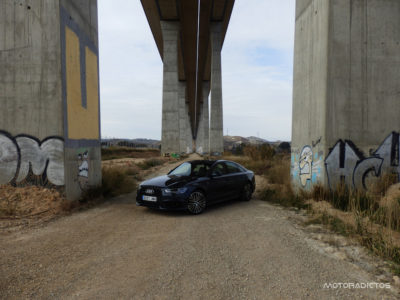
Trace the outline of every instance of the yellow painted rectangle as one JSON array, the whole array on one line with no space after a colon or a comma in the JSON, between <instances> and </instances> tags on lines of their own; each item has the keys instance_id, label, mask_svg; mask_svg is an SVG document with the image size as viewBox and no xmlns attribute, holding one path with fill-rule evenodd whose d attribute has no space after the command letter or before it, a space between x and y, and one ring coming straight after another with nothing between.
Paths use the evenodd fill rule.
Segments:
<instances>
[{"instance_id":1,"label":"yellow painted rectangle","mask_svg":"<svg viewBox=\"0 0 400 300\"><path fill-rule=\"evenodd\" d=\"M98 83L98 66L96 54L86 47L85 53L80 54L80 41L78 36L70 29L66 26L66 78L68 126L68 139L99 139L99 106ZM81 74L80 55L86 55L86 72L87 100L87 108L82 107L81 78Z\"/></svg>"}]
</instances>

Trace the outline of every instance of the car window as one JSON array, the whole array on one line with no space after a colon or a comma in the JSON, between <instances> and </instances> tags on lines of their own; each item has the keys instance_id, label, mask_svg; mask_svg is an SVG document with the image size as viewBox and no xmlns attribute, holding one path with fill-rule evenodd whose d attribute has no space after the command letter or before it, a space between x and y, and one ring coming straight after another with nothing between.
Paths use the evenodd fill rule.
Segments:
<instances>
[{"instance_id":1,"label":"car window","mask_svg":"<svg viewBox=\"0 0 400 300\"><path fill-rule=\"evenodd\" d=\"M182 164L175 169L169 173L169 175L184 176L189 176L191 173L191 164L186 162Z\"/></svg>"},{"instance_id":2,"label":"car window","mask_svg":"<svg viewBox=\"0 0 400 300\"><path fill-rule=\"evenodd\" d=\"M199 163L197 164L192 164L192 176L197 176L202 177L207 175L210 168L209 165L203 163Z\"/></svg>"},{"instance_id":3,"label":"car window","mask_svg":"<svg viewBox=\"0 0 400 300\"><path fill-rule=\"evenodd\" d=\"M227 174L227 171L224 163L218 163L213 167L212 171L212 175L215 176L219 176Z\"/></svg>"},{"instance_id":4,"label":"car window","mask_svg":"<svg viewBox=\"0 0 400 300\"><path fill-rule=\"evenodd\" d=\"M236 173L241 172L241 170L235 163L229 162L225 162L228 172L229 173Z\"/></svg>"}]
</instances>

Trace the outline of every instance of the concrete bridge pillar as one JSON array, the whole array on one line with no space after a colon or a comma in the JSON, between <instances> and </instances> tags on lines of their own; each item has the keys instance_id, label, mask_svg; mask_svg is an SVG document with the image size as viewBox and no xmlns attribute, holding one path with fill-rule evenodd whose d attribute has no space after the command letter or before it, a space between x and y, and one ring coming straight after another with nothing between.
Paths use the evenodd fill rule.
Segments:
<instances>
[{"instance_id":1,"label":"concrete bridge pillar","mask_svg":"<svg viewBox=\"0 0 400 300\"><path fill-rule=\"evenodd\" d=\"M202 93L203 97L202 101L198 131L196 142L196 152L201 154L205 154L209 153L209 121L210 123L209 116L209 93L210 83L203 80L203 89Z\"/></svg>"},{"instance_id":2,"label":"concrete bridge pillar","mask_svg":"<svg viewBox=\"0 0 400 300\"><path fill-rule=\"evenodd\" d=\"M178 46L179 24L178 22L168 21L161 21L161 26L164 46L163 49L163 85L162 108L162 138L161 149L162 153L171 153L175 152L179 149L180 141L179 103L179 92L178 69ZM182 86L180 90L185 90Z\"/></svg>"},{"instance_id":3,"label":"concrete bridge pillar","mask_svg":"<svg viewBox=\"0 0 400 300\"><path fill-rule=\"evenodd\" d=\"M332 0L297 0L296 9L293 103L292 153L291 172L294 186L307 189L318 183L322 184L333 189L342 182L353 188L366 189L385 172L400 174L399 132L400 128L399 80L400 74L400 0L371 1L363 0L348 1Z\"/></svg>"},{"instance_id":4,"label":"concrete bridge pillar","mask_svg":"<svg viewBox=\"0 0 400 300\"><path fill-rule=\"evenodd\" d=\"M84 1L72 0L49 1L45 0L25 1L1 0L0 6L0 184L10 183L17 186L36 184L58 189L65 193L68 199L78 199L83 191L101 183L100 125L99 112L98 49L97 16L97 0Z\"/></svg>"},{"instance_id":5,"label":"concrete bridge pillar","mask_svg":"<svg viewBox=\"0 0 400 300\"><path fill-rule=\"evenodd\" d=\"M210 154L221 155L223 152L223 113L222 90L221 56L222 42L222 22L213 22L210 27L211 35L211 83L210 81L211 89L210 121Z\"/></svg>"},{"instance_id":6,"label":"concrete bridge pillar","mask_svg":"<svg viewBox=\"0 0 400 300\"><path fill-rule=\"evenodd\" d=\"M162 133L161 150L163 154L172 153L188 153L192 152L192 136L188 110L188 106L186 102L186 82L178 80L178 43L180 28L179 22L171 21L161 21L161 26L164 46L163 49L163 86L162 109Z\"/></svg>"}]
</instances>

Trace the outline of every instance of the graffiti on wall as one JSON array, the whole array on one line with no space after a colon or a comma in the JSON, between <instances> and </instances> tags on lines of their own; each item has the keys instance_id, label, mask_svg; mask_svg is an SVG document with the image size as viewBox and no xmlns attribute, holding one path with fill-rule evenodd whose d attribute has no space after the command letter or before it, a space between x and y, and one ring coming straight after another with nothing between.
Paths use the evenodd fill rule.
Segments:
<instances>
[{"instance_id":1,"label":"graffiti on wall","mask_svg":"<svg viewBox=\"0 0 400 300\"><path fill-rule=\"evenodd\" d=\"M292 175L297 180L299 180L302 187L308 187L315 183L319 181L322 173L323 159L323 152L318 152L314 153L313 147L306 144L301 151L296 153L292 153L291 161Z\"/></svg>"},{"instance_id":2,"label":"graffiti on wall","mask_svg":"<svg viewBox=\"0 0 400 300\"><path fill-rule=\"evenodd\" d=\"M45 179L51 184L59 186L64 185L64 142L62 138L58 137L49 137L41 141L32 136L24 135L12 136L6 132L0 130L0 184L5 184L13 182L20 183L28 178L29 174L32 173Z\"/></svg>"},{"instance_id":3,"label":"graffiti on wall","mask_svg":"<svg viewBox=\"0 0 400 300\"><path fill-rule=\"evenodd\" d=\"M78 182L81 189L81 190L85 190L88 188L89 176L89 156L88 151L84 151L83 153L79 153L78 156Z\"/></svg>"},{"instance_id":4,"label":"graffiti on wall","mask_svg":"<svg viewBox=\"0 0 400 300\"><path fill-rule=\"evenodd\" d=\"M303 187L307 185L307 180L312 180L312 172L313 154L312 150L310 146L305 146L302 151L300 155L300 159L299 163L300 175L299 173L301 183Z\"/></svg>"},{"instance_id":5,"label":"graffiti on wall","mask_svg":"<svg viewBox=\"0 0 400 300\"><path fill-rule=\"evenodd\" d=\"M367 157L350 141L345 141L339 140L332 149L326 158L325 163L329 186L333 189L337 187L338 184L343 183L354 188L363 189L367 189L367 179L380 177L383 171L400 175L400 168L399 164L400 156L399 150L400 138L398 132L392 132L371 156Z\"/></svg>"}]
</instances>

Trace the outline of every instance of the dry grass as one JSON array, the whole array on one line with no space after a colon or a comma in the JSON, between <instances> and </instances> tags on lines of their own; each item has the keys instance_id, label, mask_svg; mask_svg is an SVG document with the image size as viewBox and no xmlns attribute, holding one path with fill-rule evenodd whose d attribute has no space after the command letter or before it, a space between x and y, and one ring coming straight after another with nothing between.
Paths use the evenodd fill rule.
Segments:
<instances>
[{"instance_id":1,"label":"dry grass","mask_svg":"<svg viewBox=\"0 0 400 300\"><path fill-rule=\"evenodd\" d=\"M267 144L263 144L259 146L252 145L248 145L244 146L243 150L243 154L251 159L251 160L256 161L263 161L270 160L274 157L276 152L274 148L271 146Z\"/></svg>"},{"instance_id":2,"label":"dry grass","mask_svg":"<svg viewBox=\"0 0 400 300\"><path fill-rule=\"evenodd\" d=\"M101 151L102 156L102 160L107 160L123 158L148 158L153 157L160 156L160 150L156 149L148 148L150 149L140 149L125 147L120 147L115 146L107 148L102 148Z\"/></svg>"},{"instance_id":3,"label":"dry grass","mask_svg":"<svg viewBox=\"0 0 400 300\"><path fill-rule=\"evenodd\" d=\"M236 162L251 170L257 175L261 176L267 180L267 184L264 184L262 188L260 188L257 194L260 199L285 206L286 207L293 207L293 206L302 208L306 207L302 197L295 195L291 185L290 170L290 155L284 153L276 154L272 147L268 146L264 147L246 146L243 152L248 155L240 156L226 155L223 159L231 160Z\"/></svg>"},{"instance_id":4,"label":"dry grass","mask_svg":"<svg viewBox=\"0 0 400 300\"><path fill-rule=\"evenodd\" d=\"M359 242L372 252L377 255L389 260L396 264L400 264L400 232L391 229L385 226L376 223L370 218L357 211L344 211L334 208L332 204L326 201L307 200L311 207L310 211L313 216L309 222L305 224L316 223L320 223L328 226L331 230L344 235L350 235L359 240Z\"/></svg>"},{"instance_id":5,"label":"dry grass","mask_svg":"<svg viewBox=\"0 0 400 300\"><path fill-rule=\"evenodd\" d=\"M142 162L137 164L139 168L141 168L143 170L147 170L153 167L161 165L165 163L167 161L159 159L152 158L150 159L145 160Z\"/></svg>"},{"instance_id":6,"label":"dry grass","mask_svg":"<svg viewBox=\"0 0 400 300\"><path fill-rule=\"evenodd\" d=\"M307 208L312 217L308 223L322 223L334 231L346 235L350 235L358 239L360 243L376 254L395 263L395 265L400 264L400 183L394 184L399 180L396 174L383 174L379 179L372 182L368 192L350 189L343 185L339 185L332 191L327 189L320 185L315 185L311 191L299 191L295 193L292 188L290 173L290 156L283 154L271 154L263 156L256 148L252 148L245 152L248 156L226 156L226 158L237 162L261 176L268 182L258 191L258 197L263 200L278 204L287 207L294 207ZM400 270L396 265L396 270Z\"/></svg>"},{"instance_id":7,"label":"dry grass","mask_svg":"<svg viewBox=\"0 0 400 300\"><path fill-rule=\"evenodd\" d=\"M134 177L128 174L129 169L122 169L106 168L102 168L102 193L104 197L114 197L119 195L128 193L133 192L136 188L136 181Z\"/></svg>"},{"instance_id":8,"label":"dry grass","mask_svg":"<svg viewBox=\"0 0 400 300\"><path fill-rule=\"evenodd\" d=\"M61 209L62 205L65 200L61 192L55 189L50 189L43 187L34 186L16 187L9 185L2 185L0 188L0 218L13 218L30 217L45 213L58 213Z\"/></svg>"},{"instance_id":9,"label":"dry grass","mask_svg":"<svg viewBox=\"0 0 400 300\"><path fill-rule=\"evenodd\" d=\"M66 200L61 189L60 190L33 185L21 187L16 187L9 185L0 186L0 219L10 219L31 217L43 214L54 216L97 205L112 197L133 192L137 187L137 182L143 179L143 170L166 163L168 159L151 159L146 159L137 164L132 161L119 161L114 165L111 160L102 169L102 185L85 191L80 199L76 201L72 201Z\"/></svg>"}]
</instances>

